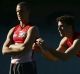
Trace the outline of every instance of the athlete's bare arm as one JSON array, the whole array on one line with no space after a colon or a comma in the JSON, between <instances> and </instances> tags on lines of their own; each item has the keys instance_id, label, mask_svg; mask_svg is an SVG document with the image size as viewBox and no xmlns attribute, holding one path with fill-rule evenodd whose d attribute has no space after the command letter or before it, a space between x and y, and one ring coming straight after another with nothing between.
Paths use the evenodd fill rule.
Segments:
<instances>
[{"instance_id":1,"label":"athlete's bare arm","mask_svg":"<svg viewBox=\"0 0 80 74\"><path fill-rule=\"evenodd\" d=\"M67 39L65 36L61 41L58 48L55 50L52 48L48 48L43 42L41 45L39 40L37 40L37 44L39 45L41 52L47 59L55 61L58 60L62 59L60 60L64 60L68 59L69 56L63 52L65 52L66 49L67 51L67 47L65 43ZM48 50L45 50L46 49Z\"/></svg>"},{"instance_id":2,"label":"athlete's bare arm","mask_svg":"<svg viewBox=\"0 0 80 74\"><path fill-rule=\"evenodd\" d=\"M68 37L64 37L60 42L60 43L57 49L56 50L52 49L54 50L50 49L49 50L49 51L52 55L53 53L53 57L54 56L59 60L65 60L69 59L71 55L70 55L64 53L68 48L66 44L67 38Z\"/></svg>"},{"instance_id":3,"label":"athlete's bare arm","mask_svg":"<svg viewBox=\"0 0 80 74\"><path fill-rule=\"evenodd\" d=\"M5 54L13 52L16 52L18 50L14 49L14 50L8 47L12 44L13 44L12 35L13 35L14 27L10 29L7 36L6 40L3 45L2 49L2 53Z\"/></svg>"}]
</instances>

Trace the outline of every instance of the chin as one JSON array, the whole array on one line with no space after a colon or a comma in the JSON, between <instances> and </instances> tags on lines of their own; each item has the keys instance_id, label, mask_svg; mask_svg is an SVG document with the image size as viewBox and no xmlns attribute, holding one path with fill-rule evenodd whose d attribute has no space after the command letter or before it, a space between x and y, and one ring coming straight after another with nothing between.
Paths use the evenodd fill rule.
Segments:
<instances>
[{"instance_id":1,"label":"chin","mask_svg":"<svg viewBox=\"0 0 80 74\"><path fill-rule=\"evenodd\" d=\"M20 20L22 19L18 18L19 21L22 21Z\"/></svg>"},{"instance_id":2,"label":"chin","mask_svg":"<svg viewBox=\"0 0 80 74\"><path fill-rule=\"evenodd\" d=\"M63 37L61 34L59 35L62 37Z\"/></svg>"},{"instance_id":3,"label":"chin","mask_svg":"<svg viewBox=\"0 0 80 74\"><path fill-rule=\"evenodd\" d=\"M59 35L62 37L64 37L64 35L62 34Z\"/></svg>"}]
</instances>

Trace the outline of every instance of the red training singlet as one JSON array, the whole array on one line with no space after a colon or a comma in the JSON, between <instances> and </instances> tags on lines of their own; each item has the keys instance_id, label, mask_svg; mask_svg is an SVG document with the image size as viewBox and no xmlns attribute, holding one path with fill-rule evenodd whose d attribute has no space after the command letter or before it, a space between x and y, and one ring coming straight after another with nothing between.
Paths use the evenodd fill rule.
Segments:
<instances>
[{"instance_id":1,"label":"red training singlet","mask_svg":"<svg viewBox=\"0 0 80 74\"><path fill-rule=\"evenodd\" d=\"M75 32L72 38L68 38L66 42L67 46L70 47L73 43L73 42L76 38L80 37L80 33L76 32ZM79 58L80 56L80 52L79 50L76 54Z\"/></svg>"},{"instance_id":2,"label":"red training singlet","mask_svg":"<svg viewBox=\"0 0 80 74\"><path fill-rule=\"evenodd\" d=\"M28 30L28 29L32 26L28 25L23 28L19 25L17 25L14 30L13 39L14 43L23 43L25 39L26 35L26 34Z\"/></svg>"},{"instance_id":3,"label":"red training singlet","mask_svg":"<svg viewBox=\"0 0 80 74\"><path fill-rule=\"evenodd\" d=\"M26 25L23 29L20 25L16 25L18 26L15 26L13 35L13 39L14 43L24 43L27 33L28 29L32 26L28 25ZM34 52L30 49L31 50L25 53L26 54L21 54L14 56L11 57L11 63L19 63L30 62L34 60L33 53Z\"/></svg>"}]
</instances>

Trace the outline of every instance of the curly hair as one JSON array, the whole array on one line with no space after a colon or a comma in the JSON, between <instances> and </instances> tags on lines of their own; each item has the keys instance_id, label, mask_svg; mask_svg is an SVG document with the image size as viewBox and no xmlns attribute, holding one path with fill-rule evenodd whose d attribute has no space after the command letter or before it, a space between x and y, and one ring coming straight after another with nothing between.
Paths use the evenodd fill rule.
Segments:
<instances>
[{"instance_id":1,"label":"curly hair","mask_svg":"<svg viewBox=\"0 0 80 74\"><path fill-rule=\"evenodd\" d=\"M74 16L64 15L65 16L61 16L56 19L58 23L58 21L60 21L65 24L68 25L72 25L73 27L75 23Z\"/></svg>"}]
</instances>

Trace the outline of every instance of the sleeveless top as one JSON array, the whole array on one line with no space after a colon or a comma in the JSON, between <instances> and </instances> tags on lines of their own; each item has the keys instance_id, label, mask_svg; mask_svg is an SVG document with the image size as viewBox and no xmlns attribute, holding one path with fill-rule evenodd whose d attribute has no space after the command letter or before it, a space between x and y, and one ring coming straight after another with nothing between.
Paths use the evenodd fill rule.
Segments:
<instances>
[{"instance_id":1,"label":"sleeveless top","mask_svg":"<svg viewBox=\"0 0 80 74\"><path fill-rule=\"evenodd\" d=\"M15 44L18 43L23 43L25 40L27 33L28 29L32 26L28 25L23 28L19 25L17 25L16 27L15 25L13 36L13 40ZM19 63L29 62L33 61L32 56L32 49L29 50L29 51L23 54L18 55L14 56L11 57L11 63L16 63L14 64ZM27 49L26 48L26 50L27 50Z\"/></svg>"},{"instance_id":2,"label":"sleeveless top","mask_svg":"<svg viewBox=\"0 0 80 74\"><path fill-rule=\"evenodd\" d=\"M67 46L70 47L73 43L73 42L76 38L80 37L80 33L79 32L75 32L72 38L68 38L66 42ZM76 56L80 57L80 52L79 50L76 54Z\"/></svg>"}]
</instances>

